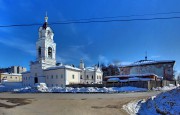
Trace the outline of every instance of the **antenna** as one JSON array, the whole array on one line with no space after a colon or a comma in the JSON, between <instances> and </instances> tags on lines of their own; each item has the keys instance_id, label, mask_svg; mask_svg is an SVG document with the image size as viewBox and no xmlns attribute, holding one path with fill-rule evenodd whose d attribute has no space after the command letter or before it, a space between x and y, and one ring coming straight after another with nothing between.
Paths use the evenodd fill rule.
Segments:
<instances>
[{"instance_id":1,"label":"antenna","mask_svg":"<svg viewBox=\"0 0 180 115\"><path fill-rule=\"evenodd\" d=\"M45 22L47 22L48 21L47 12L46 10Z\"/></svg>"},{"instance_id":2,"label":"antenna","mask_svg":"<svg viewBox=\"0 0 180 115\"><path fill-rule=\"evenodd\" d=\"M145 53L145 60L147 60L147 50Z\"/></svg>"},{"instance_id":3,"label":"antenna","mask_svg":"<svg viewBox=\"0 0 180 115\"><path fill-rule=\"evenodd\" d=\"M47 10L46 12L46 18L47 16Z\"/></svg>"}]
</instances>

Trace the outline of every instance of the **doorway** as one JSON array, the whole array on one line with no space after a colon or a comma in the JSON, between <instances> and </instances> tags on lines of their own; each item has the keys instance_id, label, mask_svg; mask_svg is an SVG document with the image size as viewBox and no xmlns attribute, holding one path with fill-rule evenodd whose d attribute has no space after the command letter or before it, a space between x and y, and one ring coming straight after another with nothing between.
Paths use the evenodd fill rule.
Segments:
<instances>
[{"instance_id":1,"label":"doorway","mask_svg":"<svg viewBox=\"0 0 180 115\"><path fill-rule=\"evenodd\" d=\"M34 79L34 83L38 83L38 77L35 77Z\"/></svg>"}]
</instances>

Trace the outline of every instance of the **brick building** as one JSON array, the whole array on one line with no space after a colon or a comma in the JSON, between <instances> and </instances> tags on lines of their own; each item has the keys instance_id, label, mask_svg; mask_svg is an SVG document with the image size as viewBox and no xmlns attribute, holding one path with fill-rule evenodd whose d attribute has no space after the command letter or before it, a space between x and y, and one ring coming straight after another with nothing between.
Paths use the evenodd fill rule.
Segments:
<instances>
[{"instance_id":1,"label":"brick building","mask_svg":"<svg viewBox=\"0 0 180 115\"><path fill-rule=\"evenodd\" d=\"M175 62L174 60L158 61L149 60L145 59L146 60L142 60L135 62L135 63L123 66L120 66L120 75L130 75L137 74L135 75L140 74L154 74L158 76L158 77L162 77L165 80L173 80L173 69Z\"/></svg>"}]
</instances>

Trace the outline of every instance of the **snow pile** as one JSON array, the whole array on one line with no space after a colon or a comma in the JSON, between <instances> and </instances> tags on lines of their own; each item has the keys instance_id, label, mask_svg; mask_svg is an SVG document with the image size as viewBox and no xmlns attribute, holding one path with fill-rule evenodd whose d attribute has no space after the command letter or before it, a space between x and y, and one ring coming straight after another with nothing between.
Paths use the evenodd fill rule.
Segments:
<instances>
[{"instance_id":1,"label":"snow pile","mask_svg":"<svg viewBox=\"0 0 180 115\"><path fill-rule=\"evenodd\" d=\"M0 83L0 92L7 92L11 91L15 89L22 88L22 82L4 82Z\"/></svg>"},{"instance_id":2,"label":"snow pile","mask_svg":"<svg viewBox=\"0 0 180 115\"><path fill-rule=\"evenodd\" d=\"M0 85L0 92L4 92L5 88L5 86L1 84Z\"/></svg>"},{"instance_id":3,"label":"snow pile","mask_svg":"<svg viewBox=\"0 0 180 115\"><path fill-rule=\"evenodd\" d=\"M47 92L48 90L48 89L45 83L36 83L34 87L32 88L34 88L40 92Z\"/></svg>"},{"instance_id":4,"label":"snow pile","mask_svg":"<svg viewBox=\"0 0 180 115\"><path fill-rule=\"evenodd\" d=\"M142 91L146 91L148 90L144 88L130 87L112 87L108 88L104 87L103 88L91 87L86 87L88 88L82 87L80 88L66 87L67 88L57 87L48 88L45 86L46 87L42 86L38 86L35 88L27 87L25 88L15 89L14 92L24 93L37 92L50 92L65 93L111 93L126 92L135 92Z\"/></svg>"},{"instance_id":5,"label":"snow pile","mask_svg":"<svg viewBox=\"0 0 180 115\"><path fill-rule=\"evenodd\" d=\"M123 105L123 109L127 111L127 113L129 113L131 115L136 115L134 114L138 113L141 103L144 103L146 101L144 100L139 100L137 101L133 101L127 104L128 105Z\"/></svg>"},{"instance_id":6,"label":"snow pile","mask_svg":"<svg viewBox=\"0 0 180 115\"><path fill-rule=\"evenodd\" d=\"M161 87L153 88L154 91L166 91L174 89L180 86L179 85L179 84L176 86L172 84L169 84L169 86L165 86Z\"/></svg>"},{"instance_id":7,"label":"snow pile","mask_svg":"<svg viewBox=\"0 0 180 115\"><path fill-rule=\"evenodd\" d=\"M38 83L33 86L35 87L26 87L24 88L14 89L13 92L26 93L31 93L44 92L48 92L48 88L45 83Z\"/></svg>"},{"instance_id":8,"label":"snow pile","mask_svg":"<svg viewBox=\"0 0 180 115\"><path fill-rule=\"evenodd\" d=\"M133 115L137 114L142 115L160 115L158 114L167 115L179 115L180 113L180 87L176 87L178 88L165 92L164 92L156 96L154 96L150 98L146 101L142 100L134 102L128 103L128 104L123 106L123 107L129 114Z\"/></svg>"}]
</instances>

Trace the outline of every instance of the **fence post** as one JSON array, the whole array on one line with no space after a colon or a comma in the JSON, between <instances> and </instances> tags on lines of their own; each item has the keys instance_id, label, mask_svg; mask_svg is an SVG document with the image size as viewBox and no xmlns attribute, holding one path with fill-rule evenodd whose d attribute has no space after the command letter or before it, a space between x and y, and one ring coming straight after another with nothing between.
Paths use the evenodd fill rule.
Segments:
<instances>
[{"instance_id":1,"label":"fence post","mask_svg":"<svg viewBox=\"0 0 180 115\"><path fill-rule=\"evenodd\" d=\"M146 82L149 83L147 85L149 86L147 86L148 90L151 90L151 86L150 81Z\"/></svg>"}]
</instances>

